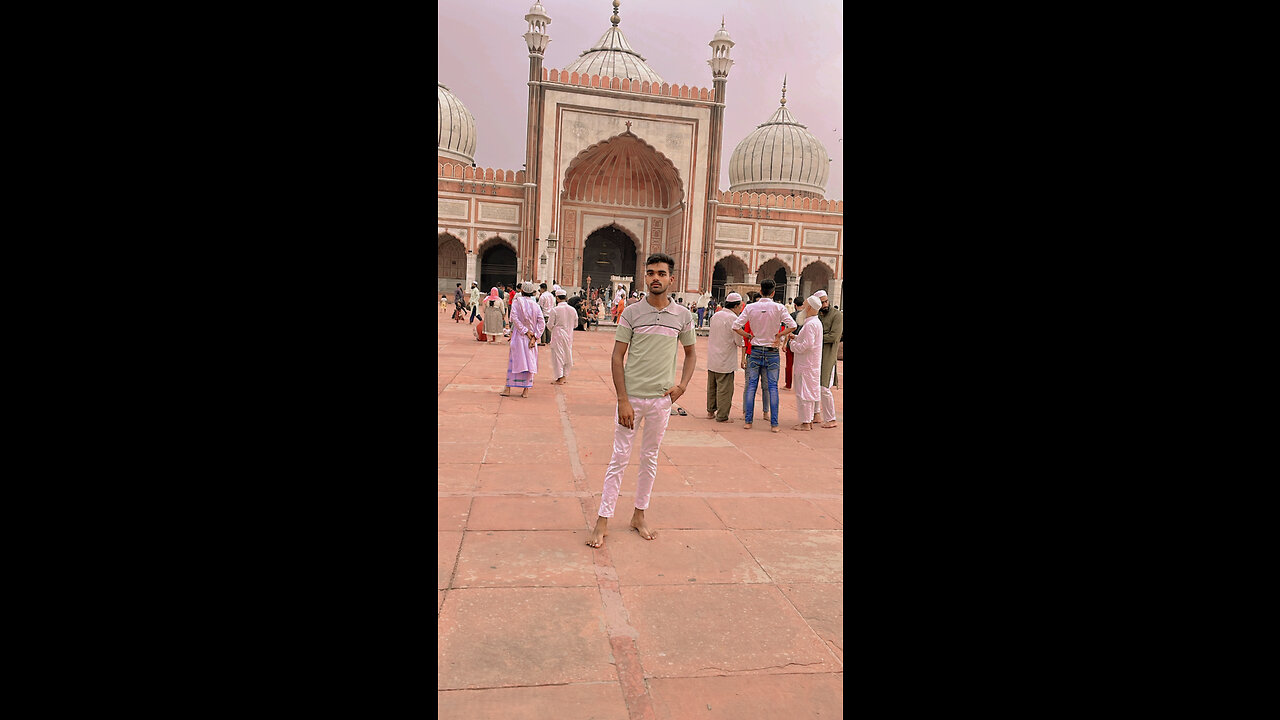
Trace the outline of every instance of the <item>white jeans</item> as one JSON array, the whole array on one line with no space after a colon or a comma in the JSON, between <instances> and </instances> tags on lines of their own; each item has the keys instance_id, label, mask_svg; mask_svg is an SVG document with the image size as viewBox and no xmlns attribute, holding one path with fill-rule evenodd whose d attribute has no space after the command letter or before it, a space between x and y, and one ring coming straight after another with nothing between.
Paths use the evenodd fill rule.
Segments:
<instances>
[{"instance_id":1,"label":"white jeans","mask_svg":"<svg viewBox=\"0 0 1280 720\"><path fill-rule=\"evenodd\" d=\"M820 393L823 422L835 421L836 415L834 397L830 386L820 386ZM834 382L836 371L834 363L831 373L831 381Z\"/></svg>"},{"instance_id":2,"label":"white jeans","mask_svg":"<svg viewBox=\"0 0 1280 720\"><path fill-rule=\"evenodd\" d=\"M629 462L634 438L637 431L643 423L641 452L634 507L641 510L647 509L656 474L658 449L668 424L672 402L669 394L656 398L644 398L628 397L634 413L633 428L627 428L618 423L618 415L615 407L613 453L605 477L602 497L598 512L599 517L612 518L620 489L622 476Z\"/></svg>"}]
</instances>

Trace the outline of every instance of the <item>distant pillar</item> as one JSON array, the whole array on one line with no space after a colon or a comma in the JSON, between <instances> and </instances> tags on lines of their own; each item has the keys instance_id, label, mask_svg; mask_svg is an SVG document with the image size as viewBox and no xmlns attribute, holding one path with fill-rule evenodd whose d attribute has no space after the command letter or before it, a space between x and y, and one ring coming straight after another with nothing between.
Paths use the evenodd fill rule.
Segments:
<instances>
[{"instance_id":1,"label":"distant pillar","mask_svg":"<svg viewBox=\"0 0 1280 720\"><path fill-rule=\"evenodd\" d=\"M477 271L478 267L478 255L474 252L468 251L466 258L466 280L463 288L469 292L471 283L479 283L480 278Z\"/></svg>"}]
</instances>

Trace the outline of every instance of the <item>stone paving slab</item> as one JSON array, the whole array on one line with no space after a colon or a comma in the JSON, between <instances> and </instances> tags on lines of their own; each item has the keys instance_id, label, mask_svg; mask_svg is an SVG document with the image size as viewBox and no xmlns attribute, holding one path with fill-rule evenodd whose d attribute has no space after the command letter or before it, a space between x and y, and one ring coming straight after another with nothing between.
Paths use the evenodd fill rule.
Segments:
<instances>
[{"instance_id":1,"label":"stone paving slab","mask_svg":"<svg viewBox=\"0 0 1280 720\"><path fill-rule=\"evenodd\" d=\"M622 586L622 596L641 639L637 643L647 677L701 677L714 675L834 672L842 667L776 586L727 584L700 586L688 584L672 586Z\"/></svg>"},{"instance_id":2,"label":"stone paving slab","mask_svg":"<svg viewBox=\"0 0 1280 720\"><path fill-rule=\"evenodd\" d=\"M694 718L701 720L828 720L843 716L843 674L825 674L683 678L653 678L650 683L657 720L683 720Z\"/></svg>"},{"instance_id":3,"label":"stone paving slab","mask_svg":"<svg viewBox=\"0 0 1280 720\"><path fill-rule=\"evenodd\" d=\"M843 583L795 583L779 585L780 589L808 624L828 645L837 658L843 661Z\"/></svg>"},{"instance_id":4,"label":"stone paving slab","mask_svg":"<svg viewBox=\"0 0 1280 720\"><path fill-rule=\"evenodd\" d=\"M546 472L530 473L520 465L502 464L486 464L478 467L476 492L484 494L496 494L510 493L529 494L570 493L574 492L574 484L570 472Z\"/></svg>"},{"instance_id":5,"label":"stone paving slab","mask_svg":"<svg viewBox=\"0 0 1280 720\"><path fill-rule=\"evenodd\" d=\"M770 578L740 541L729 530L659 530L655 528L655 540L645 540L629 527L629 517L623 517L619 527L610 522L611 555L622 586L649 584L769 583Z\"/></svg>"},{"instance_id":6,"label":"stone paving slab","mask_svg":"<svg viewBox=\"0 0 1280 720\"><path fill-rule=\"evenodd\" d=\"M473 498L467 530L582 530L584 525L579 503L573 498L563 497L500 497L481 496ZM441 504L448 499L440 499Z\"/></svg>"},{"instance_id":7,"label":"stone paving slab","mask_svg":"<svg viewBox=\"0 0 1280 720\"><path fill-rule=\"evenodd\" d=\"M813 501L797 498L712 497L705 500L727 527L735 529L841 529L842 525Z\"/></svg>"},{"instance_id":8,"label":"stone paving slab","mask_svg":"<svg viewBox=\"0 0 1280 720\"><path fill-rule=\"evenodd\" d=\"M629 720L629 714L619 685L615 682L540 687L442 691L438 692L439 717L443 720L463 719L578 720Z\"/></svg>"},{"instance_id":9,"label":"stone paving slab","mask_svg":"<svg viewBox=\"0 0 1280 720\"><path fill-rule=\"evenodd\" d=\"M437 549L438 553L437 576L438 580L437 587L442 590L450 586L450 581L456 562L458 552L464 533L460 532L443 532L438 532Z\"/></svg>"},{"instance_id":10,"label":"stone paving slab","mask_svg":"<svg viewBox=\"0 0 1280 720\"><path fill-rule=\"evenodd\" d=\"M448 498L439 498L437 502L437 510L438 518L437 523L439 531L463 531L466 526L472 501L471 497L450 497Z\"/></svg>"},{"instance_id":11,"label":"stone paving slab","mask_svg":"<svg viewBox=\"0 0 1280 720\"><path fill-rule=\"evenodd\" d=\"M466 542L458 559L453 587L503 587L520 586L543 587L582 586L595 587L595 570L591 548L585 545L586 530L577 532L565 531L496 531L468 533Z\"/></svg>"},{"instance_id":12,"label":"stone paving slab","mask_svg":"<svg viewBox=\"0 0 1280 720\"><path fill-rule=\"evenodd\" d=\"M617 676L604 623L604 613L596 587L546 587L542 588L469 588L449 590L439 614L438 689L486 688L617 681Z\"/></svg>"},{"instance_id":13,"label":"stone paving slab","mask_svg":"<svg viewBox=\"0 0 1280 720\"><path fill-rule=\"evenodd\" d=\"M586 547L613 447L615 402L610 372L613 332L574 332L574 367L565 386L549 385L549 348L538 347L540 369L529 398L499 396L506 370L508 345L475 343L469 327L441 318L437 330L440 365L438 374L437 695L442 717L599 718L830 718L843 711L843 421L834 430L796 431L794 391L780 390L779 416L782 432L774 434L758 411L754 429L742 430L742 374L738 372L730 424L705 419L706 337L697 339L698 370L679 406L689 414L669 416L647 518L658 537L646 541L628 527L639 466L639 441L634 442L609 536L601 549ZM843 417L843 391L835 389L838 416Z\"/></svg>"},{"instance_id":14,"label":"stone paving slab","mask_svg":"<svg viewBox=\"0 0 1280 720\"><path fill-rule=\"evenodd\" d=\"M775 582L843 582L843 533L838 531L818 530L776 531L772 530L742 530L734 533Z\"/></svg>"}]
</instances>

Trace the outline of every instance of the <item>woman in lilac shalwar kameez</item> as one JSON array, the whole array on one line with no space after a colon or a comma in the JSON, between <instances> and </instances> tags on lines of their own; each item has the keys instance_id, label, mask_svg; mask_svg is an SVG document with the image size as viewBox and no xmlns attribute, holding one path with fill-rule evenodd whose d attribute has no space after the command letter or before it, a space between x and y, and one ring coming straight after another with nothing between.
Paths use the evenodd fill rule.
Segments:
<instances>
[{"instance_id":1,"label":"woman in lilac shalwar kameez","mask_svg":"<svg viewBox=\"0 0 1280 720\"><path fill-rule=\"evenodd\" d=\"M517 297L510 308L509 316L512 324L506 385L501 395L510 396L509 388L516 387L523 388L522 397L526 397L533 383L533 376L537 371L537 338L541 337L545 327L545 320L542 315L542 308L533 300L534 286L531 282L526 282L522 287L522 295Z\"/></svg>"}]
</instances>

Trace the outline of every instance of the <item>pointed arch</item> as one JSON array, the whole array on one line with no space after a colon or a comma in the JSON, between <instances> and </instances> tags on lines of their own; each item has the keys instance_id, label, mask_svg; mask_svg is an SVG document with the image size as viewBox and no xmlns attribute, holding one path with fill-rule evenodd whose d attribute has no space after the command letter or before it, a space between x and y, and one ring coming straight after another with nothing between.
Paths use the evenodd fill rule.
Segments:
<instances>
[{"instance_id":1,"label":"pointed arch","mask_svg":"<svg viewBox=\"0 0 1280 720\"><path fill-rule=\"evenodd\" d=\"M637 136L626 132L595 144L585 149L571 161L566 171L562 189L565 201L655 208L667 210L677 207L684 198L683 182L674 164L662 153Z\"/></svg>"}]
</instances>

